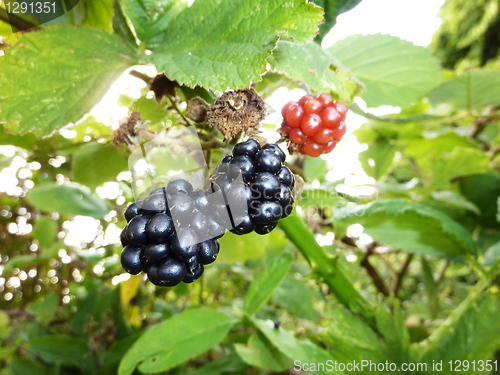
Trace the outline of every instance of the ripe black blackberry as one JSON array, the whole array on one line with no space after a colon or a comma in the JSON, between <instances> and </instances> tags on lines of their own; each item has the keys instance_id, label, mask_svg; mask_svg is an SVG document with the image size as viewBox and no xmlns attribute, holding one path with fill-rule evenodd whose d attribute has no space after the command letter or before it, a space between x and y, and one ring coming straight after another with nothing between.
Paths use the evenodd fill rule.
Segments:
<instances>
[{"instance_id":1,"label":"ripe black blackberry","mask_svg":"<svg viewBox=\"0 0 500 375\"><path fill-rule=\"evenodd\" d=\"M220 218L225 217L219 208L226 208L222 194L208 195L206 191L200 189L195 191L190 183L181 179L170 181L166 188L161 187L153 190L143 201L138 201L130 205L124 213L128 223L121 233L120 239L124 248L121 255L121 264L126 271L134 275L145 272L152 283L159 286L175 286L181 282L190 283L201 277L205 265L212 263L216 260L219 250L219 243L217 239L221 237L226 229L230 229L226 222Z\"/></svg>"},{"instance_id":2,"label":"ripe black blackberry","mask_svg":"<svg viewBox=\"0 0 500 375\"><path fill-rule=\"evenodd\" d=\"M277 225L279 219L287 217L293 211L294 198L292 193L295 182L293 173L284 165L285 155L277 144L267 144L262 147L256 139L250 139L234 146L232 154L224 157L211 177L212 185L212 191L221 191L224 195L230 216L232 228L232 232L241 235L254 231L259 234L266 234L272 231Z\"/></svg>"}]
</instances>

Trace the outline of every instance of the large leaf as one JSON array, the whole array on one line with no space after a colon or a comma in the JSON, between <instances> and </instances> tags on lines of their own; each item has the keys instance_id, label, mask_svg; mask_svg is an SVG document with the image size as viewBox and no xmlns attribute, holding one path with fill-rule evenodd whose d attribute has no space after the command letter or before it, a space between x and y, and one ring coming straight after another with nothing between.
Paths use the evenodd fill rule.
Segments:
<instances>
[{"instance_id":1,"label":"large leaf","mask_svg":"<svg viewBox=\"0 0 500 375\"><path fill-rule=\"evenodd\" d=\"M270 57L269 61L273 69L282 73L294 80L300 81L315 91L324 92L332 92L341 100L350 102L360 89L360 84L351 77L349 72L345 70L341 70L336 67L331 56L316 43L310 42L304 45L285 41L281 41L276 49Z\"/></svg>"},{"instance_id":2,"label":"large leaf","mask_svg":"<svg viewBox=\"0 0 500 375\"><path fill-rule=\"evenodd\" d=\"M82 146L75 152L73 162L73 180L91 188L95 188L108 181L115 181L118 174L128 168L127 158L121 149L116 149L108 145L97 143L93 143Z\"/></svg>"},{"instance_id":3,"label":"large leaf","mask_svg":"<svg viewBox=\"0 0 500 375\"><path fill-rule=\"evenodd\" d=\"M275 47L279 37L290 38L303 44L317 33L317 26L322 20L322 10L304 0L207 0L205 1L195 1L192 6L177 15L170 23L165 31L161 46L151 54L151 60L159 71L164 71L167 76L189 86L199 85L216 90L247 87L251 81L258 81L266 69L266 59Z\"/></svg>"},{"instance_id":4,"label":"large leaf","mask_svg":"<svg viewBox=\"0 0 500 375\"><path fill-rule=\"evenodd\" d=\"M37 240L41 249L45 250L51 246L54 242L57 233L58 227L58 222L48 217L43 216L35 224L32 231L32 237Z\"/></svg>"},{"instance_id":5,"label":"large leaf","mask_svg":"<svg viewBox=\"0 0 500 375\"><path fill-rule=\"evenodd\" d=\"M26 375L30 374L43 375L54 375L59 373L53 371L48 367L43 365L38 362L34 362L21 358L15 358L8 362L9 368L13 375Z\"/></svg>"},{"instance_id":6,"label":"large leaf","mask_svg":"<svg viewBox=\"0 0 500 375\"><path fill-rule=\"evenodd\" d=\"M142 41L147 48L153 49L159 45L165 37L166 30L172 18L176 16L181 11L188 7L186 2L171 0L124 0L124 8L134 27L138 39Z\"/></svg>"},{"instance_id":7,"label":"large leaf","mask_svg":"<svg viewBox=\"0 0 500 375\"><path fill-rule=\"evenodd\" d=\"M469 232L461 225L443 213L428 206L397 199L392 200L381 200L365 205L361 205L348 212L342 212L335 220L343 220L349 223L359 223L364 227L364 231L376 240L385 243L390 246L411 252L433 255L455 260L463 260L463 254L475 253L475 245Z\"/></svg>"},{"instance_id":8,"label":"large leaf","mask_svg":"<svg viewBox=\"0 0 500 375\"><path fill-rule=\"evenodd\" d=\"M324 19L325 17L325 22L321 24L319 30L319 34L317 38L318 42L320 42L332 28L336 23L338 15L339 15L352 9L358 5L362 0L314 0L314 4L315 3L323 8L325 12Z\"/></svg>"},{"instance_id":9,"label":"large leaf","mask_svg":"<svg viewBox=\"0 0 500 375\"><path fill-rule=\"evenodd\" d=\"M120 364L118 375L130 375L138 365L142 373L156 373L165 371L217 345L225 336L235 322L235 318L212 309L202 308L183 312L152 328L143 334L124 356Z\"/></svg>"},{"instance_id":10,"label":"large leaf","mask_svg":"<svg viewBox=\"0 0 500 375\"><path fill-rule=\"evenodd\" d=\"M500 104L500 71L475 71L469 71L448 81L432 90L428 96L432 105L449 104L453 110L478 110L490 105L496 105Z\"/></svg>"},{"instance_id":11,"label":"large leaf","mask_svg":"<svg viewBox=\"0 0 500 375\"><path fill-rule=\"evenodd\" d=\"M255 314L272 294L277 286L279 285L290 269L294 259L290 253L283 253L283 255L274 259L268 266L265 271L260 274L250 285L244 304L244 312L250 315Z\"/></svg>"},{"instance_id":12,"label":"large leaf","mask_svg":"<svg viewBox=\"0 0 500 375\"><path fill-rule=\"evenodd\" d=\"M49 27L43 32L25 34L18 44L8 49L0 60L0 121L7 121L6 128L15 133L21 133L33 130L35 134L40 136L47 135L64 125L78 120L94 106L104 95L114 81L129 67L137 63L137 55L118 38L104 31L99 31L89 27L74 28L67 26Z\"/></svg>"},{"instance_id":13,"label":"large leaf","mask_svg":"<svg viewBox=\"0 0 500 375\"><path fill-rule=\"evenodd\" d=\"M291 334L282 328L276 329L273 322L252 318L251 321L266 338L280 351L294 360L294 366L299 364L306 365L329 362L333 363L333 359L327 351L307 341L299 341ZM315 371L309 368L309 371L318 374L344 374L340 371L326 371L330 369L318 370Z\"/></svg>"},{"instance_id":14,"label":"large leaf","mask_svg":"<svg viewBox=\"0 0 500 375\"><path fill-rule=\"evenodd\" d=\"M97 218L101 218L110 211L106 202L94 195L91 195L81 188L63 185L57 185L53 184L36 187L29 192L27 196L28 201L34 206L42 211L53 212L58 212L62 214L78 215L89 216Z\"/></svg>"},{"instance_id":15,"label":"large leaf","mask_svg":"<svg viewBox=\"0 0 500 375\"><path fill-rule=\"evenodd\" d=\"M500 195L500 174L492 171L488 173L470 176L461 179L459 183L459 188L466 199L472 202L480 209L481 213L480 221L483 226L489 228L494 227L498 227L498 222L496 221L497 207L496 201Z\"/></svg>"},{"instance_id":16,"label":"large leaf","mask_svg":"<svg viewBox=\"0 0 500 375\"><path fill-rule=\"evenodd\" d=\"M441 81L440 69L437 63L428 50L422 47L416 46L410 42L389 35L375 34L373 35L353 35L339 41L327 50L334 58L338 60L366 85L367 91L362 96L369 107L377 107L383 105L406 107L416 102L426 94Z\"/></svg>"}]
</instances>

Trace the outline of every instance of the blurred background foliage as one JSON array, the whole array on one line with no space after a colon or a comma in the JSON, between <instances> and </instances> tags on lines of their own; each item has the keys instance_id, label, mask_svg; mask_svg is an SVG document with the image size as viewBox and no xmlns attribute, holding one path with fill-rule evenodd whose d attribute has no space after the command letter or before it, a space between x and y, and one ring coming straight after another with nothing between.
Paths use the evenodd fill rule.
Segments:
<instances>
[{"instance_id":1,"label":"blurred background foliage","mask_svg":"<svg viewBox=\"0 0 500 375\"><path fill-rule=\"evenodd\" d=\"M226 234L221 240L221 254L198 282L169 289L156 288L142 277L125 274L119 262L119 234L125 223L123 212L133 198L127 160L130 153L126 145L112 146L112 134L120 118L136 110L152 133L184 124L185 101L197 94L210 101L214 91L183 86L156 101L148 85L155 72L141 70L142 83L123 77L115 90L120 110L104 119L96 110L72 127L55 126L57 130L44 138L15 130L18 123L5 121L0 133L0 375L165 373L172 374L293 374L293 359L308 363L332 359L342 363L365 360L381 363L427 363L429 370L411 372L429 374L434 360L497 360L488 373L497 373L500 360L499 284L500 262L500 125L498 121L500 74L498 70L499 4L498 0L447 0L441 11L443 22L430 48L446 71L442 71L427 49L384 35L352 36L324 50L316 43L280 42L270 59L272 69L255 87L266 100L279 88L327 91L351 104L350 121L363 121L350 137L362 144L358 158L364 176L360 185L352 174L337 181L331 174L348 162L339 147L330 159L288 156L289 165L306 180L304 189L297 201L296 212L268 236ZM86 1L53 23L93 26L134 44L142 21L128 14L144 1ZM360 1L321 1L329 27L333 27L337 15L356 6ZM0 46L7 51L17 46L18 37L0 19ZM384 105L401 108L398 114L379 116L369 108ZM266 123L263 128L274 132L280 121ZM215 163L224 155L218 148L212 154ZM197 124L204 137L213 133ZM365 64L369 55L378 57L376 62ZM166 12L171 4L167 1L160 4ZM145 23L154 25L156 14ZM476 373L471 364L464 372ZM443 374L454 372L443 366ZM325 35L324 25L317 40ZM136 35L128 26L134 23Z\"/></svg>"}]
</instances>

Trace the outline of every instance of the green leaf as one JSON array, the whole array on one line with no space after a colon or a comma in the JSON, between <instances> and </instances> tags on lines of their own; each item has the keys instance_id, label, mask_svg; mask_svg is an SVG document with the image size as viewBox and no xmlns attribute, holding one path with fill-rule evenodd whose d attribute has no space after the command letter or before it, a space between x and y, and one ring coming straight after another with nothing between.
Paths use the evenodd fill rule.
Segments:
<instances>
[{"instance_id":1,"label":"green leaf","mask_svg":"<svg viewBox=\"0 0 500 375\"><path fill-rule=\"evenodd\" d=\"M250 285L244 303L244 312L249 315L256 314L265 302L272 294L276 288L281 282L291 268L293 261L293 256L289 253L283 253L283 255L274 259L268 266L265 271L260 274Z\"/></svg>"},{"instance_id":2,"label":"green leaf","mask_svg":"<svg viewBox=\"0 0 500 375\"><path fill-rule=\"evenodd\" d=\"M339 15L352 9L358 5L362 0L314 0L313 2L323 8L325 13L324 17L325 21L319 28L319 34L316 39L319 43L326 36L335 25Z\"/></svg>"},{"instance_id":3,"label":"green leaf","mask_svg":"<svg viewBox=\"0 0 500 375\"><path fill-rule=\"evenodd\" d=\"M121 42L119 38L106 32L87 27L75 28L67 26L50 27L42 32L24 34L19 43L5 51L5 56L0 59L0 85L2 89L0 96L1 109L0 121L7 121L6 128L15 133L32 131L38 136L47 135L67 124L78 120L100 101L111 85L127 68L138 63L136 53Z\"/></svg>"},{"instance_id":4,"label":"green leaf","mask_svg":"<svg viewBox=\"0 0 500 375\"><path fill-rule=\"evenodd\" d=\"M478 215L482 214L481 213L480 209L473 203L464 198L462 195L457 192L453 191L435 191L431 193L434 200L445 203L458 208L467 210L472 212Z\"/></svg>"},{"instance_id":5,"label":"green leaf","mask_svg":"<svg viewBox=\"0 0 500 375\"><path fill-rule=\"evenodd\" d=\"M391 166L395 155L395 149L385 139L380 139L369 146L367 150L358 154L358 158L366 174L378 180L385 175Z\"/></svg>"},{"instance_id":6,"label":"green leaf","mask_svg":"<svg viewBox=\"0 0 500 375\"><path fill-rule=\"evenodd\" d=\"M113 3L114 0L85 0L86 10L86 16L83 22L83 25L91 26L97 29L103 30L112 33L113 31L113 16L114 12Z\"/></svg>"},{"instance_id":7,"label":"green leaf","mask_svg":"<svg viewBox=\"0 0 500 375\"><path fill-rule=\"evenodd\" d=\"M390 246L406 251L437 256L454 260L464 260L463 254L475 253L475 244L469 232L460 224L443 213L425 205L397 199L375 201L365 205L359 205L348 212L344 212L334 219L342 220L348 223L359 223L364 227L364 231L376 240L385 243Z\"/></svg>"},{"instance_id":8,"label":"green leaf","mask_svg":"<svg viewBox=\"0 0 500 375\"><path fill-rule=\"evenodd\" d=\"M94 189L108 181L115 181L116 177L119 173L128 169L128 163L127 158L123 150L111 147L111 146L98 143L90 143L81 147L74 153L73 166L73 180Z\"/></svg>"},{"instance_id":9,"label":"green leaf","mask_svg":"<svg viewBox=\"0 0 500 375\"><path fill-rule=\"evenodd\" d=\"M319 322L318 314L313 305L310 291L304 284L304 283L292 277L287 276L275 290L272 297L275 302L288 310L296 317L302 319L306 319L316 323Z\"/></svg>"},{"instance_id":10,"label":"green leaf","mask_svg":"<svg viewBox=\"0 0 500 375\"><path fill-rule=\"evenodd\" d=\"M26 311L33 315L39 323L43 324L47 324L51 322L55 318L55 314L59 303L59 294L52 292L46 296L41 300L30 304L26 307Z\"/></svg>"},{"instance_id":11,"label":"green leaf","mask_svg":"<svg viewBox=\"0 0 500 375\"><path fill-rule=\"evenodd\" d=\"M432 269L430 263L422 255L421 259L422 273L422 279L427 295L429 304L433 318L435 318L438 311L438 306L439 302L437 286L434 278Z\"/></svg>"},{"instance_id":12,"label":"green leaf","mask_svg":"<svg viewBox=\"0 0 500 375\"><path fill-rule=\"evenodd\" d=\"M492 359L500 344L500 322L497 318L500 305L498 295L493 295L481 293L477 302L469 305L465 312L459 311L459 320L455 321L453 317L455 310L449 318L450 323L449 328L434 344L434 349L425 355L423 362L431 363L443 360L443 364L451 360L477 360L487 360ZM442 374L455 374L455 372L449 372L449 366Z\"/></svg>"},{"instance_id":13,"label":"green leaf","mask_svg":"<svg viewBox=\"0 0 500 375\"><path fill-rule=\"evenodd\" d=\"M329 169L328 166L327 161L321 158L317 158L306 156L304 162L303 166L304 176L307 181L312 181L318 179L320 182L324 180L325 176Z\"/></svg>"},{"instance_id":14,"label":"green leaf","mask_svg":"<svg viewBox=\"0 0 500 375\"><path fill-rule=\"evenodd\" d=\"M292 359L281 352L269 342L263 334L258 332L251 335L246 345L240 344L235 344L235 348L238 355L248 364L252 366L277 372L281 372L292 366Z\"/></svg>"},{"instance_id":15,"label":"green leaf","mask_svg":"<svg viewBox=\"0 0 500 375\"><path fill-rule=\"evenodd\" d=\"M126 41L131 47L136 48L137 46L137 41L128 24L128 21L124 14L120 0L114 0L113 3L114 14L113 15L113 30L115 34L122 38L122 40Z\"/></svg>"},{"instance_id":16,"label":"green leaf","mask_svg":"<svg viewBox=\"0 0 500 375\"><path fill-rule=\"evenodd\" d=\"M171 0L124 0L123 4L125 11L132 23L138 39L144 44L146 48L153 49L159 46L164 39L166 31L172 19L180 12L187 8L187 2Z\"/></svg>"},{"instance_id":17,"label":"green leaf","mask_svg":"<svg viewBox=\"0 0 500 375\"><path fill-rule=\"evenodd\" d=\"M333 92L335 97L348 102L352 101L354 97L360 90L360 84L351 77L348 71L338 69L331 56L316 43L310 42L303 45L285 41L281 41L270 57L269 61L273 69L285 75L291 79L302 82L315 91L324 92Z\"/></svg>"},{"instance_id":18,"label":"green leaf","mask_svg":"<svg viewBox=\"0 0 500 375\"><path fill-rule=\"evenodd\" d=\"M252 322L265 337L280 351L294 360L294 363L299 360L302 364L325 363L328 361L333 361L333 359L327 351L307 341L299 341L291 334L282 328L276 329L273 322L269 320L266 321L254 318L250 318ZM329 371L315 370L310 369L310 371L316 374L329 374L334 373L339 374L343 374L343 372L335 371Z\"/></svg>"},{"instance_id":19,"label":"green leaf","mask_svg":"<svg viewBox=\"0 0 500 375\"><path fill-rule=\"evenodd\" d=\"M500 174L492 171L488 173L470 176L463 178L459 181L459 187L461 192L465 198L475 204L481 210L480 223L487 228L498 227L498 223L496 221L497 208L496 204L497 200L500 195Z\"/></svg>"},{"instance_id":20,"label":"green leaf","mask_svg":"<svg viewBox=\"0 0 500 375\"><path fill-rule=\"evenodd\" d=\"M30 351L41 357L47 362L53 364L59 363L68 366L80 367L90 365L87 361L90 356L90 351L88 343L85 339L61 335L52 335L50 336L44 336L35 338L29 341L29 347Z\"/></svg>"},{"instance_id":21,"label":"green leaf","mask_svg":"<svg viewBox=\"0 0 500 375\"><path fill-rule=\"evenodd\" d=\"M484 258L484 263L486 266L490 266L495 264L500 258L500 242L488 248L485 253Z\"/></svg>"},{"instance_id":22,"label":"green leaf","mask_svg":"<svg viewBox=\"0 0 500 375\"><path fill-rule=\"evenodd\" d=\"M235 318L212 309L201 308L186 311L150 329L141 336L121 360L118 375L131 375L135 369L138 365L140 371L144 373L156 373L166 371L175 366L208 350L219 343L226 335L235 322Z\"/></svg>"},{"instance_id":23,"label":"green leaf","mask_svg":"<svg viewBox=\"0 0 500 375\"><path fill-rule=\"evenodd\" d=\"M377 107L383 105L406 107L416 102L441 82L440 67L426 48L416 46L410 42L389 35L375 34L373 35L356 35L350 36L336 43L331 47L327 49L331 56L338 60L365 84L367 91L362 96L368 107Z\"/></svg>"},{"instance_id":24,"label":"green leaf","mask_svg":"<svg viewBox=\"0 0 500 375\"><path fill-rule=\"evenodd\" d=\"M416 159L421 159L425 160L429 158L434 158L438 157L443 158L457 147L465 148L465 147L477 149L477 145L472 142L469 138L459 135L454 132L447 132L447 133L431 138L423 138L410 140L405 148L404 152L409 156Z\"/></svg>"},{"instance_id":25,"label":"green leaf","mask_svg":"<svg viewBox=\"0 0 500 375\"><path fill-rule=\"evenodd\" d=\"M160 46L151 56L151 60L159 71L164 71L168 77L188 86L198 85L216 90L223 91L229 87L234 89L247 87L253 81L258 81L266 69L266 60L275 47L279 37L304 43L316 34L318 25L322 19L322 10L314 5L303 0L208 0L194 2L191 6L180 13L169 23Z\"/></svg>"},{"instance_id":26,"label":"green leaf","mask_svg":"<svg viewBox=\"0 0 500 375\"><path fill-rule=\"evenodd\" d=\"M11 371L13 375L30 375L34 374L39 375L55 375L50 368L41 364L37 362L30 361L26 359L20 358L13 358L8 364Z\"/></svg>"},{"instance_id":27,"label":"green leaf","mask_svg":"<svg viewBox=\"0 0 500 375\"><path fill-rule=\"evenodd\" d=\"M27 200L34 206L42 211L51 212L58 212L62 214L79 215L89 216L97 218L101 218L109 212L109 208L106 202L94 195L91 195L81 188L64 185L57 185L53 184L33 188L27 195Z\"/></svg>"},{"instance_id":28,"label":"green leaf","mask_svg":"<svg viewBox=\"0 0 500 375\"><path fill-rule=\"evenodd\" d=\"M500 104L500 71L491 71L471 70L446 82L432 90L429 94L429 99L432 105L448 104L453 110L478 110L491 105L495 106Z\"/></svg>"},{"instance_id":29,"label":"green leaf","mask_svg":"<svg viewBox=\"0 0 500 375\"><path fill-rule=\"evenodd\" d=\"M45 249L49 248L53 245L58 228L58 222L48 217L43 216L35 224L32 231L32 237L37 240L41 249Z\"/></svg>"},{"instance_id":30,"label":"green leaf","mask_svg":"<svg viewBox=\"0 0 500 375\"><path fill-rule=\"evenodd\" d=\"M459 177L484 173L490 171L490 162L488 156L480 150L466 147L455 147L447 159L443 160L429 159L425 161L428 165L427 169L432 171L431 189L438 189L444 187L454 179Z\"/></svg>"}]
</instances>

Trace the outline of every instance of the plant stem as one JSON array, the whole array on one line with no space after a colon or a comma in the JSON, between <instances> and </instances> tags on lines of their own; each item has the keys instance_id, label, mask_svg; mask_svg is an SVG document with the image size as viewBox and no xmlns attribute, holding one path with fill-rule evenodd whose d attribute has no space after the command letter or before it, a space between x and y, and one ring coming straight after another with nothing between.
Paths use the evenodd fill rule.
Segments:
<instances>
[{"instance_id":1,"label":"plant stem","mask_svg":"<svg viewBox=\"0 0 500 375\"><path fill-rule=\"evenodd\" d=\"M136 78L143 80L146 84L150 85L153 79L153 78L136 70L131 70L128 74Z\"/></svg>"},{"instance_id":2,"label":"plant stem","mask_svg":"<svg viewBox=\"0 0 500 375\"><path fill-rule=\"evenodd\" d=\"M287 236L295 245L310 264L313 272L324 282L328 285L331 291L339 301L355 314L361 314L370 325L375 326L374 317L374 310L367 300L363 298L348 279L340 270L337 265L337 258L325 252L321 246L319 246L314 237L303 220L294 213L285 219L280 220L279 225L281 229L283 229Z\"/></svg>"},{"instance_id":3,"label":"plant stem","mask_svg":"<svg viewBox=\"0 0 500 375\"><path fill-rule=\"evenodd\" d=\"M402 282L406 274L410 264L415 254L411 253L407 255L407 257L400 270L396 275L395 283L391 291L392 294L397 295L402 285Z\"/></svg>"},{"instance_id":4,"label":"plant stem","mask_svg":"<svg viewBox=\"0 0 500 375\"><path fill-rule=\"evenodd\" d=\"M371 278L378 291L385 296L389 296L389 292L384 282L375 269L369 262L368 257L374 253L375 246L370 246L363 259L361 262L361 266L362 266L366 269L368 274Z\"/></svg>"}]
</instances>

